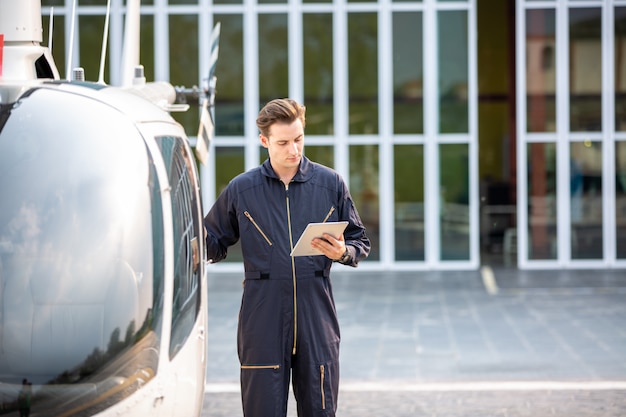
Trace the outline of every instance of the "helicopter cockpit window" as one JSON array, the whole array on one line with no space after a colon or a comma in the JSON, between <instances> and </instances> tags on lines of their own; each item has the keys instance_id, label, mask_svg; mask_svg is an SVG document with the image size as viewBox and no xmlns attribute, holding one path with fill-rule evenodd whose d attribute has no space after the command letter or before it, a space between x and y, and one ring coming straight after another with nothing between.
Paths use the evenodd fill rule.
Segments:
<instances>
[{"instance_id":1,"label":"helicopter cockpit window","mask_svg":"<svg viewBox=\"0 0 626 417\"><path fill-rule=\"evenodd\" d=\"M193 159L184 145L184 139L179 137L162 136L156 138L168 171L171 190L172 207L174 230L174 286L170 354L171 358L175 356L189 336L196 320L200 306L200 264L199 241L202 237L200 219L198 210L199 204L197 197L197 185Z\"/></svg>"},{"instance_id":2,"label":"helicopter cockpit window","mask_svg":"<svg viewBox=\"0 0 626 417\"><path fill-rule=\"evenodd\" d=\"M40 409L46 415L93 415L136 391L157 373L163 297L163 226L159 189L154 168L143 139L133 124L118 111L93 99L53 89L40 88L14 105L0 133L0 392L5 405L16 399L25 379L32 384L32 413Z\"/></svg>"}]
</instances>

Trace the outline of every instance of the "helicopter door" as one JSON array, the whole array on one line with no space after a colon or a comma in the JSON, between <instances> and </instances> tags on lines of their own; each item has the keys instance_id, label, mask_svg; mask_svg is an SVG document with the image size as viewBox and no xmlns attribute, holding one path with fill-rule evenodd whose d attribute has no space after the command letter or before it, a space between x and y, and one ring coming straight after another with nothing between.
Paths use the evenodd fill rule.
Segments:
<instances>
[{"instance_id":1,"label":"helicopter door","mask_svg":"<svg viewBox=\"0 0 626 417\"><path fill-rule=\"evenodd\" d=\"M205 354L206 350L204 334L206 314L199 313L206 310L206 297L202 293L207 290L201 285L204 269L201 253L203 234L198 182L194 162L184 138L171 136L162 136L156 138L165 162L169 177L171 192L174 256L174 266L171 335L169 352L172 368L176 374L176 401L175 410L177 415L199 415L202 400L204 393L204 383L206 364ZM183 401L179 402L178 398L188 398L189 392L196 390L196 402Z\"/></svg>"}]
</instances>

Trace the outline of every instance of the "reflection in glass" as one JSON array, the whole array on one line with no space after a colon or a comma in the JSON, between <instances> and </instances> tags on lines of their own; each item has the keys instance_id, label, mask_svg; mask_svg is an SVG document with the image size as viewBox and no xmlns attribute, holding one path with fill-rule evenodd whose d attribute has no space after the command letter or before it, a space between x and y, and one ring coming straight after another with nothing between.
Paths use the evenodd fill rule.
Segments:
<instances>
[{"instance_id":1,"label":"reflection in glass","mask_svg":"<svg viewBox=\"0 0 626 417\"><path fill-rule=\"evenodd\" d=\"M615 7L615 37L614 41L615 77L615 131L626 131L626 7Z\"/></svg>"},{"instance_id":2,"label":"reflection in glass","mask_svg":"<svg viewBox=\"0 0 626 417\"><path fill-rule=\"evenodd\" d=\"M469 72L468 51L468 19L466 11L440 11L438 15L438 36L439 40L438 57L439 81L439 133L467 133L469 128L468 81Z\"/></svg>"},{"instance_id":3,"label":"reflection in glass","mask_svg":"<svg viewBox=\"0 0 626 417\"><path fill-rule=\"evenodd\" d=\"M379 242L380 242L379 217L379 150L377 145L358 145L356 146L350 146L349 175L349 187L351 195L372 243L371 251L368 260L376 261L380 259Z\"/></svg>"},{"instance_id":4,"label":"reflection in glass","mask_svg":"<svg viewBox=\"0 0 626 417\"><path fill-rule=\"evenodd\" d=\"M557 254L556 221L556 147L554 143L531 143L527 145L528 169L527 187L528 207L528 260L537 260L556 259Z\"/></svg>"},{"instance_id":5,"label":"reflection in glass","mask_svg":"<svg viewBox=\"0 0 626 417\"><path fill-rule=\"evenodd\" d=\"M244 148L240 147L215 147L215 179L216 195L219 195L228 184L235 176L245 171L245 163ZM228 255L224 262L243 262L240 242L228 248ZM267 158L267 151L263 155L262 159Z\"/></svg>"},{"instance_id":6,"label":"reflection in glass","mask_svg":"<svg viewBox=\"0 0 626 417\"><path fill-rule=\"evenodd\" d=\"M222 136L244 136L244 95L243 52L243 20L242 15L219 15L215 14L214 20L221 23L219 57L216 66L217 88L218 92L215 98L215 134Z\"/></svg>"},{"instance_id":7,"label":"reflection in glass","mask_svg":"<svg viewBox=\"0 0 626 417\"><path fill-rule=\"evenodd\" d=\"M528 10L526 14L526 62L527 126L527 132L554 132L556 128L556 106L555 102L556 68L555 9L538 9L536 10Z\"/></svg>"},{"instance_id":8,"label":"reflection in glass","mask_svg":"<svg viewBox=\"0 0 626 417\"><path fill-rule=\"evenodd\" d=\"M311 145L310 139L309 142L305 141L306 145L304 151L306 157L315 162L319 163L328 167L333 168L334 166L334 151L333 146L323 146Z\"/></svg>"},{"instance_id":9,"label":"reflection in glass","mask_svg":"<svg viewBox=\"0 0 626 417\"><path fill-rule=\"evenodd\" d=\"M164 277L163 222L159 183L154 166L136 127L117 110L82 96L45 89L36 89L16 106L0 111L0 148L0 302L0 395L5 402L15 399L24 377L33 383L32 415L92 415L133 393L157 373L161 329ZM24 120L38 120L42 123L24 123Z\"/></svg>"},{"instance_id":10,"label":"reflection in glass","mask_svg":"<svg viewBox=\"0 0 626 417\"><path fill-rule=\"evenodd\" d=\"M569 72L570 96L570 131L602 131L602 125L602 16L600 8L569 8L569 55L570 59Z\"/></svg>"},{"instance_id":11,"label":"reflection in glass","mask_svg":"<svg viewBox=\"0 0 626 417\"><path fill-rule=\"evenodd\" d=\"M616 255L617 259L626 259L626 142L616 142L615 146L616 148L615 156L616 170L616 196L615 200L616 220Z\"/></svg>"},{"instance_id":12,"label":"reflection in glass","mask_svg":"<svg viewBox=\"0 0 626 417\"><path fill-rule=\"evenodd\" d=\"M446 144L439 147L440 185L440 252L441 260L470 260L470 236L469 183L469 144Z\"/></svg>"},{"instance_id":13,"label":"reflection in glass","mask_svg":"<svg viewBox=\"0 0 626 417\"><path fill-rule=\"evenodd\" d=\"M393 111L394 117L394 133L400 134L407 133L423 133L423 87L422 12L394 12L393 17L393 71L394 107Z\"/></svg>"},{"instance_id":14,"label":"reflection in glass","mask_svg":"<svg viewBox=\"0 0 626 417\"><path fill-rule=\"evenodd\" d=\"M349 134L378 134L378 55L377 40L378 30L376 13L348 13L348 61L349 124Z\"/></svg>"},{"instance_id":15,"label":"reflection in glass","mask_svg":"<svg viewBox=\"0 0 626 417\"><path fill-rule=\"evenodd\" d=\"M198 15L169 15L169 52L170 74L170 82L174 85L190 87L194 85L198 85L200 79L198 67ZM197 108L192 107L189 111L183 112L174 112L170 114L183 126L186 132L197 132L199 124L199 112Z\"/></svg>"},{"instance_id":16,"label":"reflection in glass","mask_svg":"<svg viewBox=\"0 0 626 417\"><path fill-rule=\"evenodd\" d=\"M260 108L272 99L289 96L288 79L289 79L288 62L288 23L287 14L258 14L258 23L259 89Z\"/></svg>"},{"instance_id":17,"label":"reflection in glass","mask_svg":"<svg viewBox=\"0 0 626 417\"><path fill-rule=\"evenodd\" d=\"M570 190L571 204L570 208L571 222L571 259L603 259L603 230L602 225L603 221L602 186L602 142L585 141L570 144Z\"/></svg>"},{"instance_id":18,"label":"reflection in glass","mask_svg":"<svg viewBox=\"0 0 626 417\"><path fill-rule=\"evenodd\" d=\"M421 261L425 260L424 217L424 164L423 145L395 145L394 150L394 175L395 237L395 259L399 261L406 260Z\"/></svg>"},{"instance_id":19,"label":"reflection in glass","mask_svg":"<svg viewBox=\"0 0 626 417\"><path fill-rule=\"evenodd\" d=\"M324 135L332 135L334 131L333 97L334 93L333 70L333 31L328 29L332 27L333 18L331 13L308 14L303 15L303 28L304 90L306 113L306 130L307 134Z\"/></svg>"}]
</instances>

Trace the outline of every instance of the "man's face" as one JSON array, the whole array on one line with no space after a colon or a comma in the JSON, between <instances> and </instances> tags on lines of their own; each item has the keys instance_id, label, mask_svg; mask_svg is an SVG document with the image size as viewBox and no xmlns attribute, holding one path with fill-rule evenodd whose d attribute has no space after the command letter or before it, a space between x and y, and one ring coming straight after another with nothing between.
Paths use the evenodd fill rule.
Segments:
<instances>
[{"instance_id":1,"label":"man's face","mask_svg":"<svg viewBox=\"0 0 626 417\"><path fill-rule=\"evenodd\" d=\"M290 124L276 123L271 126L269 132L269 137L265 137L264 135L260 135L261 143L268 151L271 163L274 169L279 175L284 172L290 172L297 168L301 160L304 146L304 130L301 121L298 119Z\"/></svg>"}]
</instances>

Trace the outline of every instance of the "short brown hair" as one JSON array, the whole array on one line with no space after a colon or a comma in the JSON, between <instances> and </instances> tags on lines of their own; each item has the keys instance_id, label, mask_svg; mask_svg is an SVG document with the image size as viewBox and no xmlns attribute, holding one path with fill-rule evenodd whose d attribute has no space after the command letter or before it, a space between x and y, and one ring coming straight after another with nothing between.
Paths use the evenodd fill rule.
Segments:
<instances>
[{"instance_id":1,"label":"short brown hair","mask_svg":"<svg viewBox=\"0 0 626 417\"><path fill-rule=\"evenodd\" d=\"M280 123L289 124L300 118L304 129L305 123L305 114L306 108L294 100L287 98L283 98L279 99L275 99L267 103L260 111L256 121L257 126L262 135L269 138L269 131L271 126L276 123Z\"/></svg>"}]
</instances>

